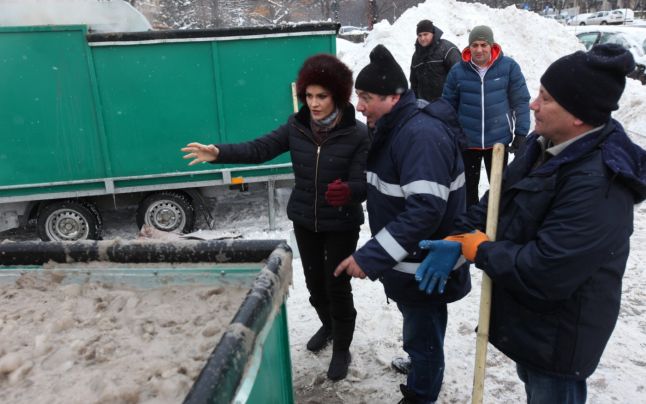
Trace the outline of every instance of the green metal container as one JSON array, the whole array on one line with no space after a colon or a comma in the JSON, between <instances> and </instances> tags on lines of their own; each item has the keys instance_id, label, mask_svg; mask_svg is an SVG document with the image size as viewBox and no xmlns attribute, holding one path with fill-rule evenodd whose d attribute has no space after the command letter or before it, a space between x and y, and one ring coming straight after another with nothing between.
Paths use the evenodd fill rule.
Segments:
<instances>
[{"instance_id":1,"label":"green metal container","mask_svg":"<svg viewBox=\"0 0 646 404\"><path fill-rule=\"evenodd\" d=\"M144 288L173 284L203 284L216 285L230 279L247 280L250 286L247 296L218 343L184 401L186 403L293 403L293 395L286 309L285 302L291 279L291 250L284 242L271 240L247 240L243 241L193 241L149 243L118 241L62 243L25 242L0 244L0 282L12 282L24 272L42 270L42 264L54 262L66 263L65 267L56 271L65 273L65 283L96 281L106 284L124 284L135 287ZM115 264L115 268L89 269L84 262L103 261ZM140 263L149 264L142 268L133 268ZM197 269L191 263L201 263Z\"/></svg>"},{"instance_id":2,"label":"green metal container","mask_svg":"<svg viewBox=\"0 0 646 404\"><path fill-rule=\"evenodd\" d=\"M293 178L288 153L257 166L223 165L203 165L189 168L178 150L189 141L208 143L235 143L253 139L283 124L296 107L291 87L304 60L315 53L335 53L336 24L322 23L288 26L232 29L100 34L88 34L84 26L0 27L0 76L4 78L0 100L0 131L3 141L0 157L0 204L110 195L113 199L120 194L157 192L176 190L192 203L196 197L186 190L191 188L238 183L235 178L242 177L242 182L263 182ZM45 202L38 202L32 208L41 208ZM33 209L26 214L36 217ZM0 232L3 227L0 212Z\"/></svg>"}]
</instances>

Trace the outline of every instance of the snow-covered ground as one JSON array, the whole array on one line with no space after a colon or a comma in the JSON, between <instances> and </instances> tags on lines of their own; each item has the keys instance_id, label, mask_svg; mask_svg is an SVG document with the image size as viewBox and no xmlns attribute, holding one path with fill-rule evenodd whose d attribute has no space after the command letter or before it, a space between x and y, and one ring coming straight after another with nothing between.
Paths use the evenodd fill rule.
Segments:
<instances>
[{"instance_id":1,"label":"snow-covered ground","mask_svg":"<svg viewBox=\"0 0 646 404\"><path fill-rule=\"evenodd\" d=\"M358 314L356 330L351 350L353 357L349 375L345 380L334 383L327 380L325 375L331 354L331 347L316 355L305 349L305 343L320 325L314 311L309 304L300 259L294 258L294 280L288 301L288 315L295 395L298 403L394 403L400 399L399 384L405 382L405 377L390 369L390 360L397 355L403 355L401 348L401 317L394 303L387 302L380 283L361 280L352 280ZM462 48L466 45L469 29L480 24L490 25L505 54L514 57L522 67L532 96L537 94L540 76L550 63L561 56L583 48L566 27L532 13L515 9L492 9L480 4L469 4L448 0L430 0L409 10L393 25L383 22L377 24L364 44L356 44L337 39L337 53L357 74L367 62L370 50L378 43L386 44L407 73L409 68L415 37L415 26L419 20L429 18L445 32L444 37ZM598 369L588 382L590 403L643 403L646 390L646 279L641 272L646 256L646 206L635 206L635 228L625 277L621 315ZM470 401L475 345L475 336L480 290L480 272L476 268L472 272L473 290L466 298L449 306L449 320L445 345L446 369L440 403L465 403ZM269 232L266 219L267 205L264 190L253 190L242 195L230 190L219 197L215 211L217 229L226 232L242 233L245 238L278 238L291 240L291 223L282 212L277 219L277 229ZM514 364L490 346L484 400L490 403L516 403L525 401L524 390L516 375ZM633 140L646 148L646 132L646 87L630 79L615 117L633 132ZM116 216L106 217L105 238L134 238L137 230L134 221L134 210L127 210ZM0 238L35 239L35 235L12 231L1 235ZM361 232L360 245L370 238L368 227L364 225ZM284 191L279 203L284 210Z\"/></svg>"}]
</instances>

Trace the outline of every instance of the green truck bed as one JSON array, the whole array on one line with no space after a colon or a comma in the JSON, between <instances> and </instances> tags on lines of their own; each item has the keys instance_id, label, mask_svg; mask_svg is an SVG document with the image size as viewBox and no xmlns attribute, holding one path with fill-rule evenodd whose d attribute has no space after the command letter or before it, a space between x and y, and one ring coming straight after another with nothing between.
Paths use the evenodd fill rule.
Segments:
<instances>
[{"instance_id":1,"label":"green truck bed","mask_svg":"<svg viewBox=\"0 0 646 404\"><path fill-rule=\"evenodd\" d=\"M4 145L0 153L0 206L12 203L31 203L24 213L14 209L0 213L0 230L9 229L19 216L36 218L48 201L85 198L84 204L95 202L88 198L108 195L113 199L121 194L140 193L140 201L151 193L172 191L194 205L198 196L188 190L203 187L244 182L263 182L292 178L291 164L286 154L264 164L253 166L227 165L203 165L189 168L178 149L191 140L206 143L239 142L253 139L283 124L296 107L291 85L303 61L314 53L335 53L336 24L322 23L278 27L104 34L88 34L83 26L0 27L0 76L6 78L0 103L0 130Z\"/></svg>"}]
</instances>

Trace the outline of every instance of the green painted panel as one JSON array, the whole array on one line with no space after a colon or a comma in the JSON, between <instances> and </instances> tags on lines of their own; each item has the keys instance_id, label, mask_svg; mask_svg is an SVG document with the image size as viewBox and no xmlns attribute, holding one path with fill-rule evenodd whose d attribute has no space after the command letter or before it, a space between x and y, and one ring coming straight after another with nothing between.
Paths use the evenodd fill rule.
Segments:
<instances>
[{"instance_id":1,"label":"green painted panel","mask_svg":"<svg viewBox=\"0 0 646 404\"><path fill-rule=\"evenodd\" d=\"M258 372L255 377L251 391L247 400L247 404L280 403L289 404L294 402L292 381L291 362L289 343L286 306L283 302L280 310L277 314L272 323L271 328L263 344L262 358Z\"/></svg>"},{"instance_id":2,"label":"green painted panel","mask_svg":"<svg viewBox=\"0 0 646 404\"><path fill-rule=\"evenodd\" d=\"M305 36L301 37L277 37L258 40L241 40L218 42L217 47L217 56L220 63L220 74L222 85L222 98L228 101L222 104L222 112L226 119L220 141L232 143L253 139L270 131L285 123L293 110L291 83L295 82L299 68L307 57L320 52L335 52L330 47L329 37L324 36ZM276 159L272 163L290 162L288 152Z\"/></svg>"},{"instance_id":3,"label":"green painted panel","mask_svg":"<svg viewBox=\"0 0 646 404\"><path fill-rule=\"evenodd\" d=\"M179 148L190 141L209 143L237 142L251 140L272 130L284 123L293 111L291 86L303 61L311 55L323 51L334 52L326 35L294 37L245 38L225 41L187 42L122 46L102 46L93 48L93 52L105 122L109 153L114 176L122 176L216 168L219 166L189 167L180 157ZM290 162L289 155L285 154L267 164ZM147 150L154 150L153 154L143 154Z\"/></svg>"},{"instance_id":4,"label":"green painted panel","mask_svg":"<svg viewBox=\"0 0 646 404\"><path fill-rule=\"evenodd\" d=\"M0 100L0 134L2 141L0 152L0 185L11 185L104 177L104 173L93 100L91 78L88 68L88 51L83 28L77 27L57 31L45 30L31 30L24 32L13 30L0 31L0 36L2 51L0 57L0 76L3 82Z\"/></svg>"},{"instance_id":5,"label":"green painted panel","mask_svg":"<svg viewBox=\"0 0 646 404\"><path fill-rule=\"evenodd\" d=\"M124 176L173 172L187 165L181 158L180 148L193 138L212 133L217 129L216 96L210 42L190 42L186 43L145 44L138 45L95 47L93 52L105 125L109 154L114 176Z\"/></svg>"}]
</instances>

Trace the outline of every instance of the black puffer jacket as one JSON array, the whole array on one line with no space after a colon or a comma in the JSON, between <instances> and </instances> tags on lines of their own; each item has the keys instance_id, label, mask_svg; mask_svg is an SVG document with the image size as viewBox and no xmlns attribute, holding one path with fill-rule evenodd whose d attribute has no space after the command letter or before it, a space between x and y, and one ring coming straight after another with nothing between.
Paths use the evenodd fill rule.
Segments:
<instances>
[{"instance_id":1,"label":"black puffer jacket","mask_svg":"<svg viewBox=\"0 0 646 404\"><path fill-rule=\"evenodd\" d=\"M246 143L216 145L220 151L218 159L215 163L263 163L285 152L290 151L295 178L295 184L287 208L288 217L295 223L316 232L331 231L345 231L357 228L365 221L361 204L366 199L366 160L370 142L366 125L355 119L354 107L349 104L342 112L342 119L320 146L316 144L310 126L310 112L307 106L303 106L299 112L289 117L288 122L266 135ZM351 203L341 207L333 207L324 200L328 184L337 179L348 182L351 190Z\"/></svg>"},{"instance_id":2,"label":"black puffer jacket","mask_svg":"<svg viewBox=\"0 0 646 404\"><path fill-rule=\"evenodd\" d=\"M454 44L447 40L441 38L443 33L439 28L435 27L435 31L432 42L426 47L422 47L416 40L415 45L415 52L412 57L410 79L411 87L418 98L431 101L441 97L446 77L450 69L461 60L461 54L458 48Z\"/></svg>"}]
</instances>

